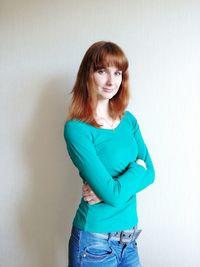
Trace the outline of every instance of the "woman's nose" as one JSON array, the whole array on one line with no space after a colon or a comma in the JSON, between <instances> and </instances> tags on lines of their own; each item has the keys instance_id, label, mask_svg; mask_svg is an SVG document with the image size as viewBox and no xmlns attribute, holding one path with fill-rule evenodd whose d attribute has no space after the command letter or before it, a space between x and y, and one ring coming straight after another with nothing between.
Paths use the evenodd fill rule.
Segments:
<instances>
[{"instance_id":1,"label":"woman's nose","mask_svg":"<svg viewBox=\"0 0 200 267\"><path fill-rule=\"evenodd\" d=\"M113 77L110 73L107 78L107 83L108 85L112 85L113 83Z\"/></svg>"}]
</instances>

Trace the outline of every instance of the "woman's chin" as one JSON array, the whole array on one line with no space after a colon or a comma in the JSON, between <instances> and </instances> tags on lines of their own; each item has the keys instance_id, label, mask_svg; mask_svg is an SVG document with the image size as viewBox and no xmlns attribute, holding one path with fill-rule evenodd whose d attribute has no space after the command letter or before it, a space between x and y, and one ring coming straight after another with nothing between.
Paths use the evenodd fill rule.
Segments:
<instances>
[{"instance_id":1,"label":"woman's chin","mask_svg":"<svg viewBox=\"0 0 200 267\"><path fill-rule=\"evenodd\" d=\"M105 94L98 95L98 99L102 99L101 100L105 99L109 100L113 98L115 94L111 93L113 94L109 93L105 93Z\"/></svg>"}]
</instances>

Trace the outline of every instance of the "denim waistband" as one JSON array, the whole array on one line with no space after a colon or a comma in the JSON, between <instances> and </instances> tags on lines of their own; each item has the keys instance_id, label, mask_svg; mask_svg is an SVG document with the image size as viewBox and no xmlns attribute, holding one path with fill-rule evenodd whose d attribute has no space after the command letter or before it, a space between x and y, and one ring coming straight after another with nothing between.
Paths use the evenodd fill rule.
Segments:
<instances>
[{"instance_id":1,"label":"denim waistband","mask_svg":"<svg viewBox=\"0 0 200 267\"><path fill-rule=\"evenodd\" d=\"M119 241L121 244L128 243L132 241L137 239L142 230L140 228L140 231L136 225L135 227L134 227L130 229L121 231L106 233L94 233L94 232L91 234L99 238L115 240L115 241Z\"/></svg>"}]
</instances>

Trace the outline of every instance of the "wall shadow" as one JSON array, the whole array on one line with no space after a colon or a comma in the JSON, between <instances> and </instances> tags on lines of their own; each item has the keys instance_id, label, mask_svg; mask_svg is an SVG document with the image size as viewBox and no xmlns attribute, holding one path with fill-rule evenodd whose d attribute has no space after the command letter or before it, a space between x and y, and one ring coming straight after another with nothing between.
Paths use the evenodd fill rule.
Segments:
<instances>
[{"instance_id":1,"label":"wall shadow","mask_svg":"<svg viewBox=\"0 0 200 267\"><path fill-rule=\"evenodd\" d=\"M38 102L36 109L24 135L23 154L24 161L28 168L27 183L27 189L20 204L20 210L24 212L18 215L21 237L24 243L24 247L29 263L29 267L50 267L67 266L67 245L72 221L80 196L81 183L77 172L73 166L66 150L66 146L63 135L63 128L65 119L69 105L70 98L69 89L67 91L66 77L56 77L48 82L41 91L42 93Z\"/></svg>"}]
</instances>

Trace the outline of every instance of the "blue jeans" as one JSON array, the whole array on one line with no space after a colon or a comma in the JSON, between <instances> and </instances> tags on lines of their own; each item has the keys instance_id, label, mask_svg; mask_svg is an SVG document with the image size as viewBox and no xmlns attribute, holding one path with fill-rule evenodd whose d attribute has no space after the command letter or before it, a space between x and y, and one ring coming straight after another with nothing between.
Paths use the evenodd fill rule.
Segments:
<instances>
[{"instance_id":1,"label":"blue jeans","mask_svg":"<svg viewBox=\"0 0 200 267\"><path fill-rule=\"evenodd\" d=\"M74 226L72 227L71 236L69 242L69 258L68 256L69 263L68 267L129 267L141 267L138 254L137 244L135 240L128 243L122 244L119 241L113 240L110 238L106 239L100 238L93 233L80 230Z\"/></svg>"}]
</instances>

